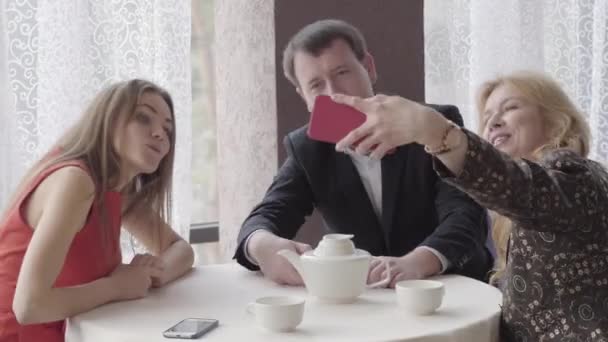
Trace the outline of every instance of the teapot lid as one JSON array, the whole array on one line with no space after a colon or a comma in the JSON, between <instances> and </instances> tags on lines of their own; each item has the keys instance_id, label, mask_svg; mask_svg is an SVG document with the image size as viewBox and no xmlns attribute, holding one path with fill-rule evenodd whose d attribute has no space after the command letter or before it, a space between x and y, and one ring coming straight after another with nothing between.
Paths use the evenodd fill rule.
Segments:
<instances>
[{"instance_id":1,"label":"teapot lid","mask_svg":"<svg viewBox=\"0 0 608 342\"><path fill-rule=\"evenodd\" d=\"M315 250L310 250L300 255L304 258L309 260L326 261L344 261L357 259L370 257L370 255L367 251L360 249L356 249L352 254L344 255L319 255L315 253Z\"/></svg>"},{"instance_id":2,"label":"teapot lid","mask_svg":"<svg viewBox=\"0 0 608 342\"><path fill-rule=\"evenodd\" d=\"M352 239L354 236L351 234L326 234L319 243L317 247L313 252L314 255L318 257L341 257L352 256L356 251Z\"/></svg>"},{"instance_id":3,"label":"teapot lid","mask_svg":"<svg viewBox=\"0 0 608 342\"><path fill-rule=\"evenodd\" d=\"M326 234L322 237L322 241L345 241L352 240L353 237L354 239L354 235L352 234L332 233L330 234Z\"/></svg>"}]
</instances>

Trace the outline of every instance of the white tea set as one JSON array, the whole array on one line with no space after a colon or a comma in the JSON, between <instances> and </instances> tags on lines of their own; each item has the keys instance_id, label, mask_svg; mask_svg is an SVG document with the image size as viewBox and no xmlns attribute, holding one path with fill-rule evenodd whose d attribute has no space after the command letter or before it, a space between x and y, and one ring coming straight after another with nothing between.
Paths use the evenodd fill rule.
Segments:
<instances>
[{"instance_id":1,"label":"white tea set","mask_svg":"<svg viewBox=\"0 0 608 342\"><path fill-rule=\"evenodd\" d=\"M366 289L386 286L391 281L390 266L384 265L388 271L385 278L373 284L366 284L370 264L372 257L367 251L356 249L352 241L353 235L347 234L326 234L315 249L304 253L300 255L290 250L281 250L277 253L287 259L302 277L309 295L323 303L340 304L354 302ZM263 297L250 304L247 311L255 315L257 323L268 330L280 332L290 331L300 324L303 318L305 300L299 297ZM444 287L442 282L431 280L407 280L398 282L395 287L397 296L397 302L410 313L417 315L427 315L433 313L441 304L444 294Z\"/></svg>"}]
</instances>

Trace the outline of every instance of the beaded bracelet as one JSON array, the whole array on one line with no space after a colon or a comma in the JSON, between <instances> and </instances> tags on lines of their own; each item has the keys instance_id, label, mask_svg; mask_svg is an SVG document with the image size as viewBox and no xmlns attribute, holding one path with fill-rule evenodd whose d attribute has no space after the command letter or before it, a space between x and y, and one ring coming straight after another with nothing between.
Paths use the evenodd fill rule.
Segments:
<instances>
[{"instance_id":1,"label":"beaded bracelet","mask_svg":"<svg viewBox=\"0 0 608 342\"><path fill-rule=\"evenodd\" d=\"M424 150L428 153L434 156L446 153L451 151L453 147L447 145L447 138L452 129L457 128L459 127L450 121L448 121L448 126L444 132L441 141L441 145L436 149L431 149L428 145L424 147Z\"/></svg>"}]
</instances>

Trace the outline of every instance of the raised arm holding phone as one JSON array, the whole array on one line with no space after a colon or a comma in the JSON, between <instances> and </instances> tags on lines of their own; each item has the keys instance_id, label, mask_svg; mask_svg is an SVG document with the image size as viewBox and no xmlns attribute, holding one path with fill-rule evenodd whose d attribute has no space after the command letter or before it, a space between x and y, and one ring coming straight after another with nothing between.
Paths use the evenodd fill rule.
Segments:
<instances>
[{"instance_id":1,"label":"raised arm holding phone","mask_svg":"<svg viewBox=\"0 0 608 342\"><path fill-rule=\"evenodd\" d=\"M608 228L606 217L608 210L608 173L605 166L586 158L590 147L590 132L584 117L556 82L544 75L531 72L516 72L482 84L478 98L480 126L479 135L455 126L435 110L400 97L379 95L370 99L336 95L333 99L368 114L366 122L350 133L335 146L341 152L356 143L355 151L361 154L370 154L375 158L382 158L389 149L405 144L418 143L433 157L437 174L496 213L494 235L499 257L492 280L503 290L503 297L501 333L504 341L603 341L608 333L608 294L607 286Z\"/></svg>"}]
</instances>

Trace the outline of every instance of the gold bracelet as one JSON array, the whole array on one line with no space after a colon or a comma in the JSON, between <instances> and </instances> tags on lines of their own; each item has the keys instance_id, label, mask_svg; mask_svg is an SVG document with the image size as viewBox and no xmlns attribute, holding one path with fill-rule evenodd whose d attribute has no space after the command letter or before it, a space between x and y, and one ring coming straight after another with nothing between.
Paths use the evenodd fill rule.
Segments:
<instances>
[{"instance_id":1,"label":"gold bracelet","mask_svg":"<svg viewBox=\"0 0 608 342\"><path fill-rule=\"evenodd\" d=\"M447 141L448 136L449 134L454 128L458 128L458 126L450 121L448 121L448 126L445 130L442 137L440 146L438 148L434 149L431 148L427 145L425 145L424 150L428 153L434 156L446 153L451 151L453 147L452 146L448 146Z\"/></svg>"}]
</instances>

